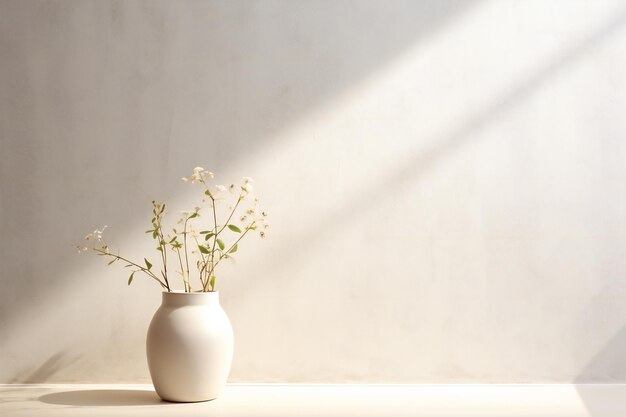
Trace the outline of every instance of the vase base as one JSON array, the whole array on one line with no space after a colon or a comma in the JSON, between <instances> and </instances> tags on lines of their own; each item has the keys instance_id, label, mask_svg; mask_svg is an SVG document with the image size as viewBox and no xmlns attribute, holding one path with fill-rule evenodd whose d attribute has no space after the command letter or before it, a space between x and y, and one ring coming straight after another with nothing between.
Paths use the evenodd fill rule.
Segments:
<instances>
[{"instance_id":1,"label":"vase base","mask_svg":"<svg viewBox=\"0 0 626 417\"><path fill-rule=\"evenodd\" d=\"M205 399L198 399L188 400L178 399L180 400L164 398L160 396L161 400L166 402L175 403L195 403L212 401L216 399L217 397Z\"/></svg>"}]
</instances>

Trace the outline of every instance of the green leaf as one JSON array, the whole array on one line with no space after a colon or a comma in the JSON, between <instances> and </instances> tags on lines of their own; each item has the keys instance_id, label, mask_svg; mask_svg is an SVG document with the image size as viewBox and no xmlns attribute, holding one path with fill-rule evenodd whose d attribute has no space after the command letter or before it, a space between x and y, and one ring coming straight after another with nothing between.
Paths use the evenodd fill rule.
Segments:
<instances>
[{"instance_id":1,"label":"green leaf","mask_svg":"<svg viewBox=\"0 0 626 417\"><path fill-rule=\"evenodd\" d=\"M165 202L162 206L159 214L163 213L165 208Z\"/></svg>"},{"instance_id":2,"label":"green leaf","mask_svg":"<svg viewBox=\"0 0 626 417\"><path fill-rule=\"evenodd\" d=\"M158 235L156 228L155 230L154 230L152 235L153 239L156 239Z\"/></svg>"},{"instance_id":3,"label":"green leaf","mask_svg":"<svg viewBox=\"0 0 626 417\"><path fill-rule=\"evenodd\" d=\"M205 241L208 241L212 236L216 236L214 235L216 234L211 232L205 235Z\"/></svg>"},{"instance_id":4,"label":"green leaf","mask_svg":"<svg viewBox=\"0 0 626 417\"><path fill-rule=\"evenodd\" d=\"M198 233L202 234L206 234L211 233L211 231L205 230L206 231L201 231Z\"/></svg>"},{"instance_id":5,"label":"green leaf","mask_svg":"<svg viewBox=\"0 0 626 417\"><path fill-rule=\"evenodd\" d=\"M145 231L145 233L152 233L155 231L153 230L149 230Z\"/></svg>"},{"instance_id":6,"label":"green leaf","mask_svg":"<svg viewBox=\"0 0 626 417\"><path fill-rule=\"evenodd\" d=\"M230 224L229 223L228 227L230 230L238 233L241 233L241 229L238 227L234 225Z\"/></svg>"},{"instance_id":7,"label":"green leaf","mask_svg":"<svg viewBox=\"0 0 626 417\"><path fill-rule=\"evenodd\" d=\"M199 245L198 246L199 250L204 254L208 254L209 252L209 251L205 246Z\"/></svg>"},{"instance_id":8,"label":"green leaf","mask_svg":"<svg viewBox=\"0 0 626 417\"><path fill-rule=\"evenodd\" d=\"M238 249L238 245L236 244L230 249L229 254L235 253Z\"/></svg>"},{"instance_id":9,"label":"green leaf","mask_svg":"<svg viewBox=\"0 0 626 417\"><path fill-rule=\"evenodd\" d=\"M109 262L108 261L108 265L110 265L119 259L117 258L115 258Z\"/></svg>"},{"instance_id":10,"label":"green leaf","mask_svg":"<svg viewBox=\"0 0 626 417\"><path fill-rule=\"evenodd\" d=\"M217 277L213 276L212 276L210 280L210 283L211 289L214 289L215 283L215 278Z\"/></svg>"},{"instance_id":11,"label":"green leaf","mask_svg":"<svg viewBox=\"0 0 626 417\"><path fill-rule=\"evenodd\" d=\"M152 266L152 265L145 257L144 260L148 270L150 270Z\"/></svg>"},{"instance_id":12,"label":"green leaf","mask_svg":"<svg viewBox=\"0 0 626 417\"><path fill-rule=\"evenodd\" d=\"M136 271L135 271L131 273L128 280L128 285L130 285L132 283L134 275Z\"/></svg>"},{"instance_id":13,"label":"green leaf","mask_svg":"<svg viewBox=\"0 0 626 417\"><path fill-rule=\"evenodd\" d=\"M170 241L169 243L172 243L176 241L177 237L178 236L174 236Z\"/></svg>"},{"instance_id":14,"label":"green leaf","mask_svg":"<svg viewBox=\"0 0 626 417\"><path fill-rule=\"evenodd\" d=\"M225 246L225 245L222 240L218 239L217 238L217 243L220 249L220 250L224 250Z\"/></svg>"},{"instance_id":15,"label":"green leaf","mask_svg":"<svg viewBox=\"0 0 626 417\"><path fill-rule=\"evenodd\" d=\"M196 212L195 212L189 216L189 220L190 219L198 217L198 213Z\"/></svg>"}]
</instances>

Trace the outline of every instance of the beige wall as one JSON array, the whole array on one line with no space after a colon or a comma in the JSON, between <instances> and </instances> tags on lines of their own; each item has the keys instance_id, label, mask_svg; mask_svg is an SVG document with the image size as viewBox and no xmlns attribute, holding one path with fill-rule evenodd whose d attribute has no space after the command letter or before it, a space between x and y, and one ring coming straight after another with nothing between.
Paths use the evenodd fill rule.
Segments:
<instances>
[{"instance_id":1,"label":"beige wall","mask_svg":"<svg viewBox=\"0 0 626 417\"><path fill-rule=\"evenodd\" d=\"M161 300L158 287L140 279L128 289L124 270L75 253L71 245L94 227L108 223L110 240L131 256L141 257L152 198L164 199L178 208L191 200L177 181L197 164L212 169L225 181L251 175L271 216L272 229L267 240L243 245L237 266L227 268L220 280L222 301L234 325L237 340L231 381L398 382L557 382L626 381L626 60L626 5L620 1L468 1L464 2L294 1L0 1L0 382L148 382L143 343L149 319Z\"/></svg>"}]
</instances>

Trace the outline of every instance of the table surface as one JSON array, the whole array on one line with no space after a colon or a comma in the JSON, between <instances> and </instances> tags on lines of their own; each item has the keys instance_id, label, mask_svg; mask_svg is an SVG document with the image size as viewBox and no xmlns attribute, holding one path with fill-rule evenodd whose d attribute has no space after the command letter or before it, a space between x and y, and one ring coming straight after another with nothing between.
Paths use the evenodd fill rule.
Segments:
<instances>
[{"instance_id":1,"label":"table surface","mask_svg":"<svg viewBox=\"0 0 626 417\"><path fill-rule=\"evenodd\" d=\"M44 385L0 385L0 416L20 417L25 416L158 416L205 416L236 417L273 416L382 416L386 417L405 416L516 416L533 417L537 416L598 417L626 416L626 384L588 385L319 385L297 384L229 384L217 400L199 403L179 404L160 401L150 385L90 384L48 384Z\"/></svg>"}]
</instances>

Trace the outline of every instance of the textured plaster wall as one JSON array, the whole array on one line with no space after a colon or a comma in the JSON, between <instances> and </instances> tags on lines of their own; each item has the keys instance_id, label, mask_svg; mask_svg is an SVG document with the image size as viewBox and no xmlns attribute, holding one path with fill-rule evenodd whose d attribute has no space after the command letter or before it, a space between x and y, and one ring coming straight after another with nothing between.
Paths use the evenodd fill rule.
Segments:
<instances>
[{"instance_id":1,"label":"textured plaster wall","mask_svg":"<svg viewBox=\"0 0 626 417\"><path fill-rule=\"evenodd\" d=\"M223 182L251 175L273 224L266 240L242 244L237 264L226 267L219 279L222 302L235 328L236 346L231 381L394 382L626 382L626 37L626 4L621 1L125 1L0 1L0 382L149 382L143 344L148 323L161 298L158 287L138 277L128 289L125 270L74 252L72 245L95 227L107 223L110 243L139 259L151 246L145 234L152 198L168 200L173 215L193 200L177 180L198 164L215 171Z\"/></svg>"}]
</instances>

